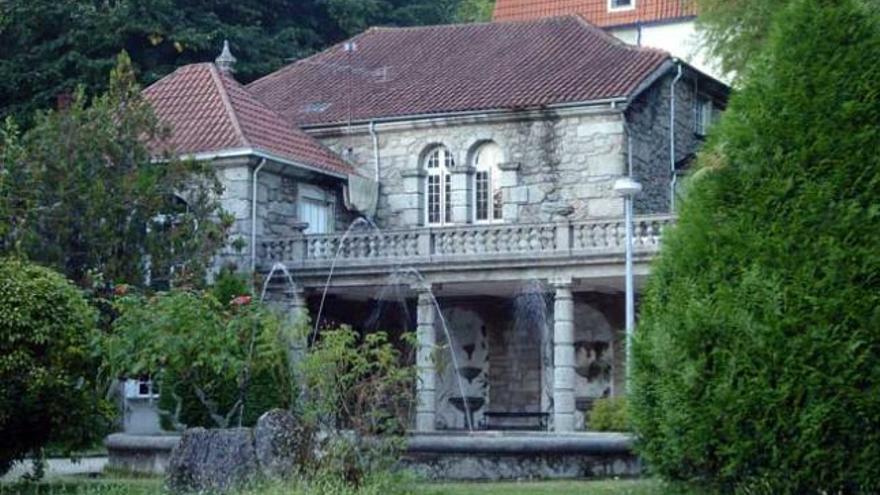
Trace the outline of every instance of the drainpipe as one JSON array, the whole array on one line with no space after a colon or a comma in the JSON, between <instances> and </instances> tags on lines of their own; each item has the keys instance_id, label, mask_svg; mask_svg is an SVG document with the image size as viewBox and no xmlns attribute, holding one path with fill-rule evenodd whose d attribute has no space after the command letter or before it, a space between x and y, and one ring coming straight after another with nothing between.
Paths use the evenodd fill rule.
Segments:
<instances>
[{"instance_id":1,"label":"drainpipe","mask_svg":"<svg viewBox=\"0 0 880 495\"><path fill-rule=\"evenodd\" d=\"M675 194L677 179L676 168L675 170L676 158L675 131L676 109L676 95L675 90L677 84L682 77L683 71L680 61L676 59L677 73L670 86L670 141L669 145L670 151L670 169L671 173L670 192L670 213L674 213L675 209Z\"/></svg>"},{"instance_id":2,"label":"drainpipe","mask_svg":"<svg viewBox=\"0 0 880 495\"><path fill-rule=\"evenodd\" d=\"M266 164L266 159L262 158L254 170L252 177L252 201L251 224L251 270L252 276L256 271L256 265L257 249L256 245L257 229L257 216L258 194L258 177L259 173Z\"/></svg>"},{"instance_id":3,"label":"drainpipe","mask_svg":"<svg viewBox=\"0 0 880 495\"><path fill-rule=\"evenodd\" d=\"M374 153L375 176L375 180L378 184L380 177L380 165L379 142L378 134L376 131L376 126L375 121L370 121L369 127L369 131L372 138Z\"/></svg>"}]
</instances>

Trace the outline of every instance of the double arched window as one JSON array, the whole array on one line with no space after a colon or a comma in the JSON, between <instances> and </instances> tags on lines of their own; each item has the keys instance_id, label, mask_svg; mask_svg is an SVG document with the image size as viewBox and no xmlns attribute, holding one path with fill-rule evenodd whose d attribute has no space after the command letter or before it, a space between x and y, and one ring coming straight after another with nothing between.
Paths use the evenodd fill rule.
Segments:
<instances>
[{"instance_id":1,"label":"double arched window","mask_svg":"<svg viewBox=\"0 0 880 495\"><path fill-rule=\"evenodd\" d=\"M452 187L452 178L451 173L455 166L454 158L447 148L443 146L436 146L427 153L425 163L426 175L426 223L430 225L440 225L452 222L452 207L451 203Z\"/></svg>"},{"instance_id":2,"label":"double arched window","mask_svg":"<svg viewBox=\"0 0 880 495\"><path fill-rule=\"evenodd\" d=\"M473 164L475 169L474 182L474 221L481 222L501 221L503 217L503 206L502 191L500 185L502 154L500 147L493 142L488 142L481 145L474 153Z\"/></svg>"}]
</instances>

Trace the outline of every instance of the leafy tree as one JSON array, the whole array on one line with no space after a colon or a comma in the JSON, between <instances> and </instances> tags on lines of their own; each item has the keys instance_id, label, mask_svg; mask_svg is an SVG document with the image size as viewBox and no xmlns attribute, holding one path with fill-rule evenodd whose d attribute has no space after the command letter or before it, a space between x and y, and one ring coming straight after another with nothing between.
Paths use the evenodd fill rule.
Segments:
<instances>
[{"instance_id":1,"label":"leafy tree","mask_svg":"<svg viewBox=\"0 0 880 495\"><path fill-rule=\"evenodd\" d=\"M31 259L58 269L80 286L91 287L102 280L139 285L147 283L147 265L154 278L172 276L179 281L199 282L215 250L224 243L228 220L221 213L216 199L220 186L207 164L171 159L155 162L147 146L168 136L136 86L128 57L123 54L112 74L108 92L87 102L82 90L76 93L66 109L39 114L35 126L22 135L9 123L0 135L0 186L4 193L0 201L0 251L23 253Z\"/></svg>"},{"instance_id":2,"label":"leafy tree","mask_svg":"<svg viewBox=\"0 0 880 495\"><path fill-rule=\"evenodd\" d=\"M632 418L648 463L665 478L710 484L724 493L877 493L880 488L880 287L880 206L880 156L875 152L880 139L880 92L877 85L880 69L880 31L877 17L857 0L796 0L777 19L764 51L729 104L693 179L676 228L664 238L664 249L653 270L634 349L634 392L630 400Z\"/></svg>"},{"instance_id":3,"label":"leafy tree","mask_svg":"<svg viewBox=\"0 0 880 495\"><path fill-rule=\"evenodd\" d=\"M458 8L457 15L458 22L483 22L491 20L494 12L495 0L462 0Z\"/></svg>"},{"instance_id":4,"label":"leafy tree","mask_svg":"<svg viewBox=\"0 0 880 495\"><path fill-rule=\"evenodd\" d=\"M52 270L14 259L4 258L0 260L0 385L0 433L4 440L0 444L0 474L6 473L13 462L35 452L50 443L69 450L90 446L106 430L109 406L96 391L96 361L92 346L96 341L96 315L78 289Z\"/></svg>"},{"instance_id":5,"label":"leafy tree","mask_svg":"<svg viewBox=\"0 0 880 495\"><path fill-rule=\"evenodd\" d=\"M178 428L199 426L224 428L234 425L252 425L262 413L274 408L290 408L293 396L286 353L290 331L273 312L243 296L223 305L209 292L175 290L150 297L128 295L115 301L115 307L119 315L105 341L105 366L109 377L124 377L150 376L158 386L167 422Z\"/></svg>"},{"instance_id":6,"label":"leafy tree","mask_svg":"<svg viewBox=\"0 0 880 495\"><path fill-rule=\"evenodd\" d=\"M749 70L750 63L760 53L767 41L774 18L786 9L793 0L680 0L684 2L696 2L699 12L698 23L705 37L705 43L711 55L720 61L720 69L729 74L743 74ZM880 3L873 0L861 0L867 7L875 9L875 13L880 11Z\"/></svg>"}]
</instances>

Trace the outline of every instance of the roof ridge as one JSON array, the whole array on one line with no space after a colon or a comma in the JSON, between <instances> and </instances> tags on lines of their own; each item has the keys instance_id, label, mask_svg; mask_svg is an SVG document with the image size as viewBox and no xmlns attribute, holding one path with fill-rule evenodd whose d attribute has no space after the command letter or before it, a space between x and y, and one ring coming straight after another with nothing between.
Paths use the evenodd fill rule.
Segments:
<instances>
[{"instance_id":1,"label":"roof ridge","mask_svg":"<svg viewBox=\"0 0 880 495\"><path fill-rule=\"evenodd\" d=\"M215 86L219 92L224 108L236 134L237 134L246 148L251 146L250 141L244 133L241 126L228 94L218 70L215 64L211 63L207 63Z\"/></svg>"}]
</instances>

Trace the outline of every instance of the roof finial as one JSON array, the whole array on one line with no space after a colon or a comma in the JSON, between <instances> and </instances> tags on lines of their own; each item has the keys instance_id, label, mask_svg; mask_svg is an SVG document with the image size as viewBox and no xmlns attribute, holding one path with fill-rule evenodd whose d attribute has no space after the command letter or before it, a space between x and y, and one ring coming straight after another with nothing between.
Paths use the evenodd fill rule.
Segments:
<instances>
[{"instance_id":1,"label":"roof finial","mask_svg":"<svg viewBox=\"0 0 880 495\"><path fill-rule=\"evenodd\" d=\"M231 73L235 71L233 67L237 60L232 54L230 50L228 40L224 40L224 42L221 54L215 59L215 63L221 71Z\"/></svg>"}]
</instances>

